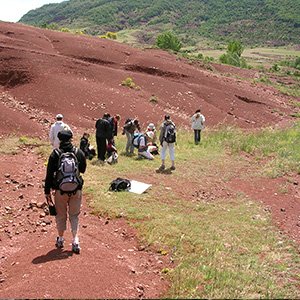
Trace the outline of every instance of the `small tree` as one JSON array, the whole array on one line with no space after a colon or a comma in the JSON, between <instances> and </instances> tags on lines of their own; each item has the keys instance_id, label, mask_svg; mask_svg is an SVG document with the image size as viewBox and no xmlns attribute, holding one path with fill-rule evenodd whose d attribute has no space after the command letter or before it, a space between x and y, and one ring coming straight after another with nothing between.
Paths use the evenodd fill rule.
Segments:
<instances>
[{"instance_id":1,"label":"small tree","mask_svg":"<svg viewBox=\"0 0 300 300\"><path fill-rule=\"evenodd\" d=\"M237 41L233 41L229 42L229 43L227 47L227 52L230 53L238 55L240 58L242 53L244 49L244 48L241 42Z\"/></svg>"},{"instance_id":2,"label":"small tree","mask_svg":"<svg viewBox=\"0 0 300 300\"><path fill-rule=\"evenodd\" d=\"M220 62L226 64L244 68L248 67L247 66L245 59L241 57L242 51L243 53L244 48L241 42L237 41L232 41L228 44L227 48L227 52L219 57Z\"/></svg>"},{"instance_id":3,"label":"small tree","mask_svg":"<svg viewBox=\"0 0 300 300\"><path fill-rule=\"evenodd\" d=\"M168 49L178 52L182 46L182 45L177 36L170 32L159 34L156 41L156 44L159 48L164 49Z\"/></svg>"}]
</instances>

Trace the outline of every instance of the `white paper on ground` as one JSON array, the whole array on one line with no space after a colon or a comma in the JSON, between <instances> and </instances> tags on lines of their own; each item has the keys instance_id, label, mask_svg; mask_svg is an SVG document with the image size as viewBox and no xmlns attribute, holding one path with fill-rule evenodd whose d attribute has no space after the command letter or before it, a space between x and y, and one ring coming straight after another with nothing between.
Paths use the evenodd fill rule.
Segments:
<instances>
[{"instance_id":1,"label":"white paper on ground","mask_svg":"<svg viewBox=\"0 0 300 300\"><path fill-rule=\"evenodd\" d=\"M144 193L148 188L152 186L151 184L148 184L141 182L133 180L130 180L131 184L131 186L129 190L128 191L133 193L140 194Z\"/></svg>"}]
</instances>

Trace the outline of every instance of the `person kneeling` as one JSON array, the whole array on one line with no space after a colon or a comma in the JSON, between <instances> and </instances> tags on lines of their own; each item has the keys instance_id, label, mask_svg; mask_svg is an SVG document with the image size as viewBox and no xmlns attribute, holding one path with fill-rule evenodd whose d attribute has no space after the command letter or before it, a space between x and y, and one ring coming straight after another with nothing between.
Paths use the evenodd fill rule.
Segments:
<instances>
[{"instance_id":1,"label":"person kneeling","mask_svg":"<svg viewBox=\"0 0 300 300\"><path fill-rule=\"evenodd\" d=\"M148 148L148 146L147 135L140 133L135 133L133 139L133 144L138 150L138 158L145 158L153 161L154 157L150 152Z\"/></svg>"}]
</instances>

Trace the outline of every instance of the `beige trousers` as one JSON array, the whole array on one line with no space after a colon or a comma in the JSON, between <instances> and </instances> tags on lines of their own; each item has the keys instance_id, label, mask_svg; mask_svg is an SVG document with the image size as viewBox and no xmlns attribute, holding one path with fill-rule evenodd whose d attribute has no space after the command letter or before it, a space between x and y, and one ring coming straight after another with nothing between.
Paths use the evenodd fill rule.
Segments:
<instances>
[{"instance_id":1,"label":"beige trousers","mask_svg":"<svg viewBox=\"0 0 300 300\"><path fill-rule=\"evenodd\" d=\"M56 224L58 232L66 230L67 224L66 226L67 220L67 215L69 215L69 220L71 225L71 229L73 236L77 235L78 231L79 223L79 217L81 205L82 195L82 191L78 190L74 195L62 194L57 190L54 197L57 214L56 217Z\"/></svg>"}]
</instances>

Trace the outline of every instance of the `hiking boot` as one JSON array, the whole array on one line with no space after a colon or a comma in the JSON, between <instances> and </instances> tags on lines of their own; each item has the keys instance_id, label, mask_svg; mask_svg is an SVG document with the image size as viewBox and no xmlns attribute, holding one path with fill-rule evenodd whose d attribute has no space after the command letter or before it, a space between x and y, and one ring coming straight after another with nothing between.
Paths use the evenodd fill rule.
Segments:
<instances>
[{"instance_id":1,"label":"hiking boot","mask_svg":"<svg viewBox=\"0 0 300 300\"><path fill-rule=\"evenodd\" d=\"M63 238L61 239L58 237L57 236L56 243L55 244L56 248L61 248L59 249L64 248L64 239Z\"/></svg>"},{"instance_id":2,"label":"hiking boot","mask_svg":"<svg viewBox=\"0 0 300 300\"><path fill-rule=\"evenodd\" d=\"M76 254L80 254L80 248L81 250L79 243L74 243L73 241L72 246L72 252Z\"/></svg>"},{"instance_id":3,"label":"hiking boot","mask_svg":"<svg viewBox=\"0 0 300 300\"><path fill-rule=\"evenodd\" d=\"M164 171L165 170L165 166L163 165L161 165L158 170L160 171Z\"/></svg>"},{"instance_id":4,"label":"hiking boot","mask_svg":"<svg viewBox=\"0 0 300 300\"><path fill-rule=\"evenodd\" d=\"M171 166L170 170L174 171L175 170L176 170L175 166Z\"/></svg>"}]
</instances>

